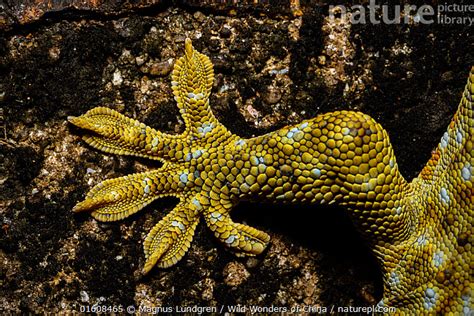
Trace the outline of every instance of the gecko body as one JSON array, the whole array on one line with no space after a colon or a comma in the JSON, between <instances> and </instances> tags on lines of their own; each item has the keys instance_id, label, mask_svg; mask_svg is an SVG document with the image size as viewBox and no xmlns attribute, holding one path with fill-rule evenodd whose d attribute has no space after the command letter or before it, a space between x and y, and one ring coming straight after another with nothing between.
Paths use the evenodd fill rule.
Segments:
<instances>
[{"instance_id":1,"label":"gecko body","mask_svg":"<svg viewBox=\"0 0 474 316\"><path fill-rule=\"evenodd\" d=\"M83 139L91 146L108 153L137 156L162 161L164 165L158 169L103 181L90 190L85 199L74 207L74 211L91 211L94 218L101 221L116 221L131 215L160 197L174 196L179 199L178 205L150 231L144 242L146 260L143 270L145 274L154 266L169 267L175 264L184 256L192 241L195 229L201 216L217 238L238 256L256 256L268 246L271 237L264 232L231 220L230 211L241 200L320 204L337 203L345 207L354 224L364 237L381 265L384 275L384 296L379 305L396 307L399 313L417 311L425 313L473 314L473 240L472 233L474 201L474 117L473 112L474 72L472 68L457 112L429 161L418 177L409 184L400 173L387 132L371 117L360 112L342 111L328 113L262 136L246 139L231 133L214 116L209 105L209 97L214 78L212 64L208 57L196 51L187 38L184 56L176 61L172 75L172 90L185 124L185 131L179 135L165 134L108 108L98 107L79 117L70 117L69 122L87 131Z\"/></svg>"}]
</instances>

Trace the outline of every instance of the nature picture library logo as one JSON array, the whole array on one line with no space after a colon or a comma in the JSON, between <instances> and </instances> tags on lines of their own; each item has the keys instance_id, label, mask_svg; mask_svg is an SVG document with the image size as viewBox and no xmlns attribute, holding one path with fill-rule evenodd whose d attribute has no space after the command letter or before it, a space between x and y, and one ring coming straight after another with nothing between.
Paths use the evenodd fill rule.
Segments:
<instances>
[{"instance_id":1,"label":"nature picture library logo","mask_svg":"<svg viewBox=\"0 0 474 316\"><path fill-rule=\"evenodd\" d=\"M410 4L400 5L377 4L376 0L370 0L368 4L362 5L358 4L350 6L340 5L329 5L329 16L331 19L340 18L349 20L351 24L378 24L382 23L387 24L432 24L434 23L447 25L452 24L472 26L474 23L474 4L450 3L446 3L435 5L424 4L419 6Z\"/></svg>"}]
</instances>

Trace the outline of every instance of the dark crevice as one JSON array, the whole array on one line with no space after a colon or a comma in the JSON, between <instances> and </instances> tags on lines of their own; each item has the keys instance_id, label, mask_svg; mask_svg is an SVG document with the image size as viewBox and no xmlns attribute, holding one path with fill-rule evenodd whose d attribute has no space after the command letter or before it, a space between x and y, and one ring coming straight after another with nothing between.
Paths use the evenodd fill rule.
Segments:
<instances>
[{"instance_id":1,"label":"dark crevice","mask_svg":"<svg viewBox=\"0 0 474 316\"><path fill-rule=\"evenodd\" d=\"M207 15L227 15L231 9L239 9L235 17L240 17L250 15L257 16L264 14L273 18L277 18L282 14L290 14L289 7L285 8L282 4L287 2L282 0L280 6L271 5L235 5L227 7L212 6L208 7L201 7L197 4L191 4L186 1L172 0L164 0L160 3L155 4L142 8L134 8L126 9L122 12L116 13L99 12L94 10L67 8L60 10L46 12L38 19L30 23L23 24L10 12L14 11L9 6L9 14L16 23L3 34L8 37L14 35L25 35L29 33L37 31L43 27L49 26L59 22L76 22L85 19L95 21L107 22L134 15L145 17L152 17L171 8L181 9L192 13L199 11Z\"/></svg>"}]
</instances>

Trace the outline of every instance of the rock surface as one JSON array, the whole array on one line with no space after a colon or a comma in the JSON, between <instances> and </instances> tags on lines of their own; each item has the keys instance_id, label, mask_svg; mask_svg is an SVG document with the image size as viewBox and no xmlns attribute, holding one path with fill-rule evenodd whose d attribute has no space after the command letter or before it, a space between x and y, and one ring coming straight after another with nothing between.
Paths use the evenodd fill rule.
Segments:
<instances>
[{"instance_id":1,"label":"rock surface","mask_svg":"<svg viewBox=\"0 0 474 316\"><path fill-rule=\"evenodd\" d=\"M139 273L144 262L142 242L149 229L174 206L175 200L165 200L154 203L138 214L122 222L98 223L87 214L74 215L70 210L92 186L103 180L159 166L151 162L103 154L86 146L80 139L79 132L66 123L66 116L79 115L96 106L106 105L158 129L170 132L181 132L182 123L172 97L169 72L176 58L182 55L185 37L190 37L198 50L211 57L217 74L210 103L218 119L234 132L247 137L259 135L325 112L344 109L358 110L370 114L388 130L403 174L409 179L415 177L426 162L456 110L470 64L474 64L472 30L466 25L396 25L378 24L352 25L339 19L330 20L327 6L302 5L298 12L283 1L278 9L268 7L222 8L208 6L163 4L121 9L98 6L96 1L84 2L97 5L93 12L84 8L56 12L51 20L47 8L30 20L22 19L13 2L1 15L4 27L0 34L0 153L2 161L0 172L1 229L0 234L0 304L5 312L47 312L76 311L94 306L150 307L203 306L228 306L243 305L295 307L367 306L376 303L382 296L382 281L376 263L340 208L323 206L301 207L243 203L234 211L234 218L271 233L272 243L267 252L255 258L238 259L225 251L202 225L198 226L196 237L189 252L179 264L167 270L156 269L144 279Z\"/></svg>"}]
</instances>

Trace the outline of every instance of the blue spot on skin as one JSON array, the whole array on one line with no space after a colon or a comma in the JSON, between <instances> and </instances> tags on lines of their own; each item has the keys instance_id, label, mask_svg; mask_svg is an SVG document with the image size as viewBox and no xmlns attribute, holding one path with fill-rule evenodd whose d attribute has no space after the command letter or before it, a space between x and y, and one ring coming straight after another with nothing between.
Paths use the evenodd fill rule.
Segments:
<instances>
[{"instance_id":1,"label":"blue spot on skin","mask_svg":"<svg viewBox=\"0 0 474 316\"><path fill-rule=\"evenodd\" d=\"M212 131L212 130L214 126L212 123L203 123L202 126L197 128L198 133L203 134L203 136Z\"/></svg>"},{"instance_id":2,"label":"blue spot on skin","mask_svg":"<svg viewBox=\"0 0 474 316\"><path fill-rule=\"evenodd\" d=\"M462 168L461 173L462 178L466 181L469 181L471 179L472 175L472 168L470 164L468 163Z\"/></svg>"},{"instance_id":3,"label":"blue spot on skin","mask_svg":"<svg viewBox=\"0 0 474 316\"><path fill-rule=\"evenodd\" d=\"M196 159L200 157L202 155L202 151L198 149L199 150L194 151L192 154L192 158Z\"/></svg>"},{"instance_id":4,"label":"blue spot on skin","mask_svg":"<svg viewBox=\"0 0 474 316\"><path fill-rule=\"evenodd\" d=\"M245 141L241 139L240 139L235 142L235 146L243 146L245 143Z\"/></svg>"},{"instance_id":5,"label":"blue spot on skin","mask_svg":"<svg viewBox=\"0 0 474 316\"><path fill-rule=\"evenodd\" d=\"M311 170L311 176L314 178L319 178L321 175L321 170L317 168L315 168Z\"/></svg>"},{"instance_id":6,"label":"blue spot on skin","mask_svg":"<svg viewBox=\"0 0 474 316\"><path fill-rule=\"evenodd\" d=\"M238 238L234 235L230 235L225 241L226 244L231 244Z\"/></svg>"},{"instance_id":7,"label":"blue spot on skin","mask_svg":"<svg viewBox=\"0 0 474 316\"><path fill-rule=\"evenodd\" d=\"M441 201L445 204L449 204L450 200L450 199L449 195L447 191L443 186L440 191L440 197Z\"/></svg>"},{"instance_id":8,"label":"blue spot on skin","mask_svg":"<svg viewBox=\"0 0 474 316\"><path fill-rule=\"evenodd\" d=\"M251 165L256 166L259 164L259 159L257 157L253 156L251 158L250 156L250 161Z\"/></svg>"},{"instance_id":9,"label":"blue spot on skin","mask_svg":"<svg viewBox=\"0 0 474 316\"><path fill-rule=\"evenodd\" d=\"M192 154L191 153L187 153L185 157L185 161L188 162L192 159Z\"/></svg>"},{"instance_id":10,"label":"blue spot on skin","mask_svg":"<svg viewBox=\"0 0 474 316\"><path fill-rule=\"evenodd\" d=\"M214 212L210 214L211 216L210 220L213 224L222 219L222 214L218 212Z\"/></svg>"},{"instance_id":11,"label":"blue spot on skin","mask_svg":"<svg viewBox=\"0 0 474 316\"><path fill-rule=\"evenodd\" d=\"M200 174L198 170L196 170L196 172L195 170L193 174L195 179L199 178L200 176Z\"/></svg>"},{"instance_id":12,"label":"blue spot on skin","mask_svg":"<svg viewBox=\"0 0 474 316\"><path fill-rule=\"evenodd\" d=\"M181 230L184 231L185 229L184 225L180 222L175 220L173 221L172 221L171 225L175 227L177 227Z\"/></svg>"},{"instance_id":13,"label":"blue spot on skin","mask_svg":"<svg viewBox=\"0 0 474 316\"><path fill-rule=\"evenodd\" d=\"M471 310L469 306L464 306L463 309L463 314L466 315L472 315Z\"/></svg>"},{"instance_id":14,"label":"blue spot on skin","mask_svg":"<svg viewBox=\"0 0 474 316\"><path fill-rule=\"evenodd\" d=\"M308 125L308 123L306 122L302 124L298 127L301 129L303 129L307 127Z\"/></svg>"},{"instance_id":15,"label":"blue spot on skin","mask_svg":"<svg viewBox=\"0 0 474 316\"><path fill-rule=\"evenodd\" d=\"M424 235L420 235L417 239L416 241L418 245L423 246L427 245L427 237Z\"/></svg>"},{"instance_id":16,"label":"blue spot on skin","mask_svg":"<svg viewBox=\"0 0 474 316\"><path fill-rule=\"evenodd\" d=\"M444 252L440 250L438 251L436 251L433 256L433 264L435 267L439 267L444 261Z\"/></svg>"},{"instance_id":17,"label":"blue spot on skin","mask_svg":"<svg viewBox=\"0 0 474 316\"><path fill-rule=\"evenodd\" d=\"M427 288L425 292L424 302L423 305L426 308L424 309L431 310L436 305L437 297L435 290L431 288Z\"/></svg>"},{"instance_id":18,"label":"blue spot on skin","mask_svg":"<svg viewBox=\"0 0 474 316\"><path fill-rule=\"evenodd\" d=\"M208 130L206 131L211 131L214 126L215 125L211 123L207 123L207 126L206 123L203 124L205 131Z\"/></svg>"},{"instance_id":19,"label":"blue spot on skin","mask_svg":"<svg viewBox=\"0 0 474 316\"><path fill-rule=\"evenodd\" d=\"M431 288L427 288L426 293L427 297L432 298L436 297L435 296L435 293L433 289Z\"/></svg>"},{"instance_id":20,"label":"blue spot on skin","mask_svg":"<svg viewBox=\"0 0 474 316\"><path fill-rule=\"evenodd\" d=\"M181 183L182 183L186 184L188 181L188 174L186 173L182 173L179 178Z\"/></svg>"},{"instance_id":21,"label":"blue spot on skin","mask_svg":"<svg viewBox=\"0 0 474 316\"><path fill-rule=\"evenodd\" d=\"M442 137L441 140L440 144L441 148L446 148L448 144L449 140L449 136L447 132L445 132Z\"/></svg>"},{"instance_id":22,"label":"blue spot on skin","mask_svg":"<svg viewBox=\"0 0 474 316\"><path fill-rule=\"evenodd\" d=\"M300 131L299 129L295 127L296 128L292 128L287 134L287 138L289 138L289 139L294 137L296 133Z\"/></svg>"},{"instance_id":23,"label":"blue spot on skin","mask_svg":"<svg viewBox=\"0 0 474 316\"><path fill-rule=\"evenodd\" d=\"M264 158L262 157L258 157L258 172L260 173L264 173L267 167L264 161Z\"/></svg>"},{"instance_id":24,"label":"blue spot on skin","mask_svg":"<svg viewBox=\"0 0 474 316\"><path fill-rule=\"evenodd\" d=\"M212 214L211 212L211 217L219 220L222 218L222 214L218 212L213 212Z\"/></svg>"},{"instance_id":25,"label":"blue spot on skin","mask_svg":"<svg viewBox=\"0 0 474 316\"><path fill-rule=\"evenodd\" d=\"M463 314L466 315L472 315L473 310L472 310L470 306L471 297L469 294L465 294L461 296L461 298L463 301Z\"/></svg>"},{"instance_id":26,"label":"blue spot on skin","mask_svg":"<svg viewBox=\"0 0 474 316\"><path fill-rule=\"evenodd\" d=\"M391 272L389 278L388 282L392 288L394 288L398 287L400 283L400 279L399 274L395 272Z\"/></svg>"},{"instance_id":27,"label":"blue spot on skin","mask_svg":"<svg viewBox=\"0 0 474 316\"><path fill-rule=\"evenodd\" d=\"M462 143L463 137L463 136L460 130L458 130L456 134L456 141L460 144Z\"/></svg>"},{"instance_id":28,"label":"blue spot on skin","mask_svg":"<svg viewBox=\"0 0 474 316\"><path fill-rule=\"evenodd\" d=\"M193 198L192 201L193 205L195 205L197 209L197 210L201 210L202 208L202 206L199 201L195 198Z\"/></svg>"},{"instance_id":29,"label":"blue spot on skin","mask_svg":"<svg viewBox=\"0 0 474 316\"><path fill-rule=\"evenodd\" d=\"M390 159L389 164L391 168L393 168L395 164L395 161L392 159Z\"/></svg>"},{"instance_id":30,"label":"blue spot on skin","mask_svg":"<svg viewBox=\"0 0 474 316\"><path fill-rule=\"evenodd\" d=\"M150 192L150 186L147 184L144 188L144 192L145 194L149 194Z\"/></svg>"},{"instance_id":31,"label":"blue spot on skin","mask_svg":"<svg viewBox=\"0 0 474 316\"><path fill-rule=\"evenodd\" d=\"M195 95L195 98L198 100L204 98L204 94L203 93L199 93Z\"/></svg>"}]
</instances>

